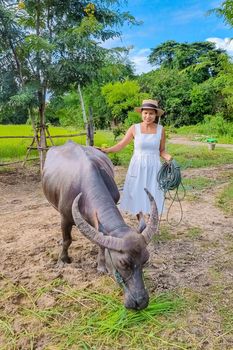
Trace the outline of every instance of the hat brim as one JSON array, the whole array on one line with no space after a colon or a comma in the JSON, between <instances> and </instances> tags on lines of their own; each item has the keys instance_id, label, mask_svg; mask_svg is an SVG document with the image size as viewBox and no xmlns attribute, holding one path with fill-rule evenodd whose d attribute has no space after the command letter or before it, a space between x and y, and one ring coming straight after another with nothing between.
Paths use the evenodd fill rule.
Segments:
<instances>
[{"instance_id":1,"label":"hat brim","mask_svg":"<svg viewBox=\"0 0 233 350\"><path fill-rule=\"evenodd\" d=\"M142 111L142 109L148 109L155 110L157 111L157 115L160 117L166 112L162 110L163 109L148 107L135 107L135 109L133 109L137 112L141 113Z\"/></svg>"}]
</instances>

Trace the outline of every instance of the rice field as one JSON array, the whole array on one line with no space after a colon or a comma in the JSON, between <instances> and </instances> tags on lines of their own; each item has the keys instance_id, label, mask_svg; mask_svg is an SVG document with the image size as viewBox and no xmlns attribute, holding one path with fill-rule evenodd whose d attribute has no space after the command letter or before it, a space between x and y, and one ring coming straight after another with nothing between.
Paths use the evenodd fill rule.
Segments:
<instances>
[{"instance_id":1,"label":"rice field","mask_svg":"<svg viewBox=\"0 0 233 350\"><path fill-rule=\"evenodd\" d=\"M33 131L32 126L28 125L0 125L0 136L31 136L31 139L22 139L18 138L6 139L0 138L0 162L6 162L10 160L17 160L24 159L28 148L32 142L33 135ZM95 144L99 146L113 142L113 136L110 132L104 131L97 131L95 135ZM61 135L81 133L86 132L83 130L79 130L70 128L66 128L50 126L49 131L51 136L57 135ZM80 136L69 138L70 137L59 138L53 138L54 145L60 145L65 143L68 139L72 139L75 142L82 144L86 144L86 135ZM34 157L38 155L38 153L35 149L30 152L30 157ZM48 138L48 146L52 146L50 141ZM34 147L36 146L34 143Z\"/></svg>"}]
</instances>

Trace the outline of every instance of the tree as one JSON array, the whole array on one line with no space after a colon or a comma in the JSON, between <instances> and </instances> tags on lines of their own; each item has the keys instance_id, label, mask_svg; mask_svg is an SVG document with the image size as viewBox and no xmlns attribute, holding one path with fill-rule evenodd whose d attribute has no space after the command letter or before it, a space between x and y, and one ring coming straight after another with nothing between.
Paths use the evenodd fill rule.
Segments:
<instances>
[{"instance_id":1,"label":"tree","mask_svg":"<svg viewBox=\"0 0 233 350\"><path fill-rule=\"evenodd\" d=\"M20 2L16 1L0 2L0 40L1 70L6 61L7 70L13 72L18 88L18 96L12 97L11 102L17 104L26 102L29 109L36 106L38 110L40 125L41 147L45 148L46 144L45 131L45 124L46 120L45 113L47 93L65 91L73 84L85 85L95 77L98 70L101 66L107 51L100 46L99 42L121 35L114 28L121 25L127 21L135 24L134 18L128 13L122 13L118 10L111 10L109 6L120 3L116 0L105 0L100 3L98 0L89 3L84 0L79 1L71 0L64 1L52 0L27 0Z\"/></svg>"},{"instance_id":2,"label":"tree","mask_svg":"<svg viewBox=\"0 0 233 350\"><path fill-rule=\"evenodd\" d=\"M97 71L97 75L93 81L88 84L82 89L82 93L85 104L87 115L92 108L92 114L95 127L100 128L105 128L110 126L111 120L111 111L104 97L101 92L101 88L109 82L113 83L118 81L123 82L126 80L134 77L132 65L127 61L127 50L117 50L108 52L102 67ZM70 92L66 92L65 94L53 96L50 101L49 106L49 119L55 120L55 116L58 116L61 125L70 125L79 126L84 124L79 117L82 113L79 103L72 103L76 100L80 100L73 86ZM67 98L69 96L73 98Z\"/></svg>"},{"instance_id":3,"label":"tree","mask_svg":"<svg viewBox=\"0 0 233 350\"><path fill-rule=\"evenodd\" d=\"M165 42L153 49L150 55L148 60L150 64L157 66L171 67L172 64L176 53L176 49L178 48L180 44L175 41L171 40Z\"/></svg>"},{"instance_id":4,"label":"tree","mask_svg":"<svg viewBox=\"0 0 233 350\"><path fill-rule=\"evenodd\" d=\"M102 93L105 99L107 104L111 110L112 115L111 118L114 125L124 122L127 117L128 112L134 109L135 106L140 105L142 100L147 98L148 94L140 92L140 87L137 81L128 80L122 83L120 82L106 84L102 89Z\"/></svg>"},{"instance_id":5,"label":"tree","mask_svg":"<svg viewBox=\"0 0 233 350\"><path fill-rule=\"evenodd\" d=\"M210 14L213 13L220 17L223 17L224 20L226 24L227 24L231 27L233 27L233 1L231 0L226 0L222 2L220 7L215 8L207 12Z\"/></svg>"},{"instance_id":6,"label":"tree","mask_svg":"<svg viewBox=\"0 0 233 350\"><path fill-rule=\"evenodd\" d=\"M182 70L186 68L203 62L203 57L208 57L209 60L211 60L211 54L215 53L215 56L220 54L224 51L215 48L215 44L210 42L179 43L174 41L168 41L153 49L149 57L149 62L153 65L160 66L166 68Z\"/></svg>"},{"instance_id":7,"label":"tree","mask_svg":"<svg viewBox=\"0 0 233 350\"><path fill-rule=\"evenodd\" d=\"M161 107L165 109L166 115L163 120L177 127L183 125L195 124L203 120L205 114L214 114L220 112L225 118L229 118L231 95L230 89L231 83L230 74L225 72L230 72L231 65L228 55L224 52L215 48L215 44L207 42L182 43L178 43L174 41L167 41L152 50L150 57L150 63L157 65L157 69L141 76L138 80L141 87L142 91L150 93L150 95L159 100ZM225 88L222 86L225 79Z\"/></svg>"},{"instance_id":8,"label":"tree","mask_svg":"<svg viewBox=\"0 0 233 350\"><path fill-rule=\"evenodd\" d=\"M192 89L193 83L185 72L181 72L175 69L161 68L142 75L138 80L142 91L146 92L153 98L157 99L161 107L166 111L166 115L162 117L162 121L178 126L184 124L188 124L188 116L187 107L191 104L190 97L190 93Z\"/></svg>"}]
</instances>

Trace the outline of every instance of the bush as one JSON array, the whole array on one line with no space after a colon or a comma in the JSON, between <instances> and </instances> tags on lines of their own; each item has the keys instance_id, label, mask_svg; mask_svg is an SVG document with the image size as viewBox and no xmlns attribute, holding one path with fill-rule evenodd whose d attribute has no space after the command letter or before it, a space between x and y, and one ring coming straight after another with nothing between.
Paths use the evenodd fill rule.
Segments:
<instances>
[{"instance_id":1,"label":"bush","mask_svg":"<svg viewBox=\"0 0 233 350\"><path fill-rule=\"evenodd\" d=\"M117 138L119 135L120 137L120 135L125 133L125 127L122 125L120 125L112 129L112 130L114 137L115 142Z\"/></svg>"},{"instance_id":2,"label":"bush","mask_svg":"<svg viewBox=\"0 0 233 350\"><path fill-rule=\"evenodd\" d=\"M139 113L130 111L129 113L128 111L127 117L124 122L124 126L127 128L128 128L132 125L138 123L139 123L143 120L141 120L141 115Z\"/></svg>"}]
</instances>

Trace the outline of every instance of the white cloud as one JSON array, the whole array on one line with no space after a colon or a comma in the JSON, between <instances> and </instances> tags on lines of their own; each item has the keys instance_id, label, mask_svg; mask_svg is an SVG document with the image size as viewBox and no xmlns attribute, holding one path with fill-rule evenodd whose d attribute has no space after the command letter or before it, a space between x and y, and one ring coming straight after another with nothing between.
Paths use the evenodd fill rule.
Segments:
<instances>
[{"instance_id":1,"label":"white cloud","mask_svg":"<svg viewBox=\"0 0 233 350\"><path fill-rule=\"evenodd\" d=\"M137 50L135 48L129 56L130 60L134 63L135 69L135 70L137 74L146 73L152 70L153 68L148 62L148 56L151 50L147 48Z\"/></svg>"},{"instance_id":2,"label":"white cloud","mask_svg":"<svg viewBox=\"0 0 233 350\"><path fill-rule=\"evenodd\" d=\"M129 57L130 61L132 61L134 65L136 74L146 73L152 70L153 68L148 62L148 56L151 50L147 48L139 49L135 49L135 48L130 52ZM126 45L127 39L125 35L123 39L119 38L110 39L101 44L102 47L109 49L120 46L128 46Z\"/></svg>"},{"instance_id":3,"label":"white cloud","mask_svg":"<svg viewBox=\"0 0 233 350\"><path fill-rule=\"evenodd\" d=\"M210 42L215 43L216 47L216 48L225 50L231 55L233 55L233 39L229 38L207 38L206 41Z\"/></svg>"},{"instance_id":4,"label":"white cloud","mask_svg":"<svg viewBox=\"0 0 233 350\"><path fill-rule=\"evenodd\" d=\"M111 38L105 41L100 43L103 48L110 49L114 47L122 46L123 44L121 38L115 38L111 39Z\"/></svg>"},{"instance_id":5,"label":"white cloud","mask_svg":"<svg viewBox=\"0 0 233 350\"><path fill-rule=\"evenodd\" d=\"M202 9L192 7L188 10L181 10L175 11L172 15L173 22L179 24L186 24L191 22L194 20L196 20L204 17L204 11L200 10Z\"/></svg>"}]
</instances>

